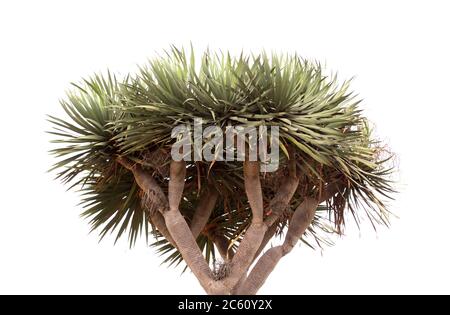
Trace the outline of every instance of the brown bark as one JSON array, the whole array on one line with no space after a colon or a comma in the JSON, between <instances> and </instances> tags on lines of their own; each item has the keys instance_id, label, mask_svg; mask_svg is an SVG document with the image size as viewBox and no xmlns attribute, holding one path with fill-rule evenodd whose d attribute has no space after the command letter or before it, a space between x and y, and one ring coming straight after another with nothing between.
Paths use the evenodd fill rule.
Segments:
<instances>
[{"instance_id":1,"label":"brown bark","mask_svg":"<svg viewBox=\"0 0 450 315\"><path fill-rule=\"evenodd\" d=\"M231 295L238 295L241 293L238 293L240 288L241 288L247 279L247 273L244 273L241 278L231 291L230 294Z\"/></svg>"},{"instance_id":2,"label":"brown bark","mask_svg":"<svg viewBox=\"0 0 450 315\"><path fill-rule=\"evenodd\" d=\"M279 261L283 256L290 252L301 237L314 218L314 214L319 202L311 198L306 198L297 208L293 216L289 225L287 234L284 243L280 246L273 247L263 254L250 273L247 279L237 291L238 294L255 294L264 283Z\"/></svg>"},{"instance_id":3,"label":"brown bark","mask_svg":"<svg viewBox=\"0 0 450 315\"><path fill-rule=\"evenodd\" d=\"M231 271L229 276L224 281L225 285L230 291L235 287L242 277L248 270L259 247L264 237L267 227L263 222L263 199L260 178L260 166L258 161L244 161L244 180L245 188L252 213L252 221L241 242L231 263Z\"/></svg>"},{"instance_id":4,"label":"brown bark","mask_svg":"<svg viewBox=\"0 0 450 315\"><path fill-rule=\"evenodd\" d=\"M213 280L211 271L202 254L184 218L181 214L178 208L182 197L184 186L186 169L184 161L178 162L172 161L170 169L170 175L168 200L160 187L150 174L143 169L140 165L134 164L126 158L118 157L116 161L129 170L133 172L137 184L144 192L150 196L150 206L155 207L161 214L164 219L165 226L159 216L155 216L156 220L160 226L160 231L162 234L168 232L166 237L169 241L173 242L181 254L183 258L207 293L212 294L224 293L225 291L223 287L220 283Z\"/></svg>"},{"instance_id":5,"label":"brown bark","mask_svg":"<svg viewBox=\"0 0 450 315\"><path fill-rule=\"evenodd\" d=\"M186 263L199 281L201 285L207 293L212 294L220 293L224 291L221 287L220 283L213 280L212 273L197 244L184 218L176 208L175 210L170 210L164 213L164 216L166 221L167 227L176 243L177 247Z\"/></svg>"},{"instance_id":6,"label":"brown bark","mask_svg":"<svg viewBox=\"0 0 450 315\"><path fill-rule=\"evenodd\" d=\"M292 175L285 180L280 187L274 197L270 202L269 207L270 215L263 222L269 227L273 225L277 221L281 214L285 211L294 195L299 183L299 177L295 175Z\"/></svg>"},{"instance_id":7,"label":"brown bark","mask_svg":"<svg viewBox=\"0 0 450 315\"><path fill-rule=\"evenodd\" d=\"M199 202L197 206L190 226L191 232L196 239L204 229L213 211L217 201L219 195L217 190L213 187L209 187L201 194ZM218 251L224 261L229 261L234 255L233 249L229 248L229 242L225 237L221 236L214 235L211 233L207 233L208 236L214 244Z\"/></svg>"},{"instance_id":8,"label":"brown bark","mask_svg":"<svg viewBox=\"0 0 450 315\"><path fill-rule=\"evenodd\" d=\"M260 245L255 255L254 260L256 260L261 253L273 237L275 234L277 230L277 226L275 225L273 225L269 227L264 236L263 240Z\"/></svg>"},{"instance_id":9,"label":"brown bark","mask_svg":"<svg viewBox=\"0 0 450 315\"><path fill-rule=\"evenodd\" d=\"M202 194L199 201L198 205L194 213L193 218L191 222L191 231L195 238L201 233L208 221L213 211L217 201L219 195L216 189L212 187L208 187Z\"/></svg>"},{"instance_id":10,"label":"brown bark","mask_svg":"<svg viewBox=\"0 0 450 315\"><path fill-rule=\"evenodd\" d=\"M231 263L232 267L230 275L226 280L227 286L231 288L235 286L243 275L243 274L247 272L253 261L256 253L264 237L267 227L262 223L252 223L245 233L244 238L241 242Z\"/></svg>"},{"instance_id":11,"label":"brown bark","mask_svg":"<svg viewBox=\"0 0 450 315\"><path fill-rule=\"evenodd\" d=\"M213 279L211 270L208 264L204 258L186 221L179 210L179 205L183 194L186 170L186 166L184 161L172 161L170 167L170 177L168 194L169 200L169 211L165 211L163 215L165 219L167 227L177 246L184 260L207 293L212 294L220 294L225 291L222 285Z\"/></svg>"},{"instance_id":12,"label":"brown bark","mask_svg":"<svg viewBox=\"0 0 450 315\"><path fill-rule=\"evenodd\" d=\"M163 191L154 178L148 172L143 169L141 165L134 163L128 159L123 157L118 157L117 162L133 173L136 182L145 194L147 199L150 212L157 211L162 212L168 209L168 203L167 198Z\"/></svg>"},{"instance_id":13,"label":"brown bark","mask_svg":"<svg viewBox=\"0 0 450 315\"><path fill-rule=\"evenodd\" d=\"M246 280L237 290L237 295L252 295L256 294L259 289L264 283L268 277L274 269L276 265L283 256L283 246L277 246L268 250L260 259L254 267Z\"/></svg>"},{"instance_id":14,"label":"brown bark","mask_svg":"<svg viewBox=\"0 0 450 315\"><path fill-rule=\"evenodd\" d=\"M169 210L178 210L179 205L183 196L183 192L185 183L186 173L186 164L183 160L181 161L172 161L170 164L170 177L168 187Z\"/></svg>"},{"instance_id":15,"label":"brown bark","mask_svg":"<svg viewBox=\"0 0 450 315\"><path fill-rule=\"evenodd\" d=\"M291 158L288 163L289 177L283 182L278 190L275 195L270 202L269 206L269 210L270 214L264 221L267 227L267 230L261 243L255 255L254 260L257 259L260 254L264 249L268 243L273 237L276 233L277 227L275 224L280 217L282 213L286 210L290 203L298 187L300 178L296 170L296 162L294 159L294 154L291 150Z\"/></svg>"},{"instance_id":16,"label":"brown bark","mask_svg":"<svg viewBox=\"0 0 450 315\"><path fill-rule=\"evenodd\" d=\"M175 247L177 247L167 228L164 218L161 214L162 211L168 207L168 202L164 193L156 181L139 165L124 157L119 156L116 160L121 165L132 172L136 182L142 191L146 194L147 204L148 208L146 209L149 213L149 217L151 222L166 239Z\"/></svg>"},{"instance_id":17,"label":"brown bark","mask_svg":"<svg viewBox=\"0 0 450 315\"><path fill-rule=\"evenodd\" d=\"M252 223L258 224L262 223L263 217L263 200L261 184L260 179L260 165L258 161L244 161L244 181L246 194L251 208L252 214Z\"/></svg>"},{"instance_id":18,"label":"brown bark","mask_svg":"<svg viewBox=\"0 0 450 315\"><path fill-rule=\"evenodd\" d=\"M161 234L179 250L184 260L208 294L255 294L265 281L282 257L291 251L313 220L315 210L319 203L332 197L340 190L335 184L327 185L323 193L317 199L307 198L297 207L290 221L286 237L282 245L271 248L262 255L248 276L247 272L251 265L272 238L276 231L276 222L289 205L299 183L299 178L295 171L295 161L291 161L289 167L290 175L281 186L269 204L270 215L263 221L263 199L260 178L260 169L259 162L244 161L244 179L245 189L252 214L252 220L235 254L229 247L229 241L222 236L209 235L225 261L231 260L231 271L228 277L220 281L215 281L210 268L203 256L196 242L196 238L204 228L215 206L219 193L212 187L208 188L201 197L190 227L179 210L179 205L182 200L186 174L186 166L184 161L178 162L172 161L170 167L170 177L167 197L152 176L139 165L123 157L118 157L117 162L132 172L138 185L146 195L146 205L151 209L150 216L152 222Z\"/></svg>"},{"instance_id":19,"label":"brown bark","mask_svg":"<svg viewBox=\"0 0 450 315\"><path fill-rule=\"evenodd\" d=\"M166 240L170 242L174 247L178 247L177 246L175 242L169 232L166 225L164 217L162 216L160 212L155 212L152 214L150 214L150 218L151 222L163 236Z\"/></svg>"}]
</instances>

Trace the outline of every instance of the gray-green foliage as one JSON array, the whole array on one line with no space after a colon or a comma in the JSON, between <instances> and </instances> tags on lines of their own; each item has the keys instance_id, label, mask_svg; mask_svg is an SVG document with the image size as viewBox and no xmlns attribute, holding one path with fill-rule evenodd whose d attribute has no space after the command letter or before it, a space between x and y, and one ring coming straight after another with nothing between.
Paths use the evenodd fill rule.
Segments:
<instances>
[{"instance_id":1,"label":"gray-green foliage","mask_svg":"<svg viewBox=\"0 0 450 315\"><path fill-rule=\"evenodd\" d=\"M188 54L182 49L172 48L165 56L154 59L137 72L121 80L109 73L106 77L97 75L78 84L61 104L68 115L63 119L49 116L49 120L53 125L56 147L52 152L59 160L54 166L61 181L82 189L84 215L89 219L93 229L99 229L101 237L115 230L117 239L127 231L132 245L140 233L150 231L147 214L140 201L140 192L131 174L114 161L118 155L125 156L149 169L163 188L167 189L168 174L167 165L170 159L171 131L174 126L183 123L192 123L194 117L201 117L206 125L278 126L280 130L280 146L283 153L282 166L277 172L262 175L262 183L266 204L274 194L274 190L287 174L286 161L288 156L296 159L301 175L300 185L292 203L291 210L307 195L318 196L326 184L334 183L340 187L340 193L321 207L309 232L316 240L321 240L319 230L339 233L348 212L359 223L359 208L375 224L387 224L387 212L383 200L390 197L393 191L389 176L392 170L388 162L391 156L380 143L373 139L366 120L358 107L359 99L349 89L349 81L339 84L336 76L329 76L324 73L320 64L308 61L296 55L243 55L232 57L229 53L217 54L205 51L198 65L193 53ZM239 162L212 162L188 162L185 196L180 209L189 222L200 193L207 185L214 185L222 195L208 225L208 233L223 235L237 244L248 225L250 213L243 187L242 166ZM179 262L182 257L163 239L159 238L155 244L161 252L168 254L168 261ZM209 260L214 257L214 247L205 232L197 240ZM291 214L289 210L278 223L280 233L287 223ZM329 230L329 221L336 227Z\"/></svg>"}]
</instances>

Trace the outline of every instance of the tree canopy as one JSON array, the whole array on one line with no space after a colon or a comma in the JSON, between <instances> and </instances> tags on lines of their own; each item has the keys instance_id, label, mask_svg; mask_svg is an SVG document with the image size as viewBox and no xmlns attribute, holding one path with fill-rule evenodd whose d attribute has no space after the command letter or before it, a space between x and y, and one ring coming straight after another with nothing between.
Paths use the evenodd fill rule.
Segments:
<instances>
[{"instance_id":1,"label":"tree canopy","mask_svg":"<svg viewBox=\"0 0 450 315\"><path fill-rule=\"evenodd\" d=\"M173 127L180 124L192 124L194 117L202 118L205 126L279 126L280 168L274 172L261 173L260 179L264 209L264 218L268 219L277 209L277 190L287 178L295 177L298 181L289 204L274 217L271 237L282 233L301 203L308 197L321 199L331 187L335 190L319 206L310 225L303 236L303 241L313 247L327 241L323 233L341 233L348 216L359 223L361 215L366 216L374 226L388 223L388 211L384 202L395 192L390 177L392 170L391 155L384 145L373 137L370 126L359 107L360 99L350 89L350 81L339 83L337 76L327 74L320 63L306 60L296 55L256 54L232 56L228 53L214 53L207 51L198 59L191 53L174 47L163 55L150 61L136 72L120 79L109 72L105 75L96 75L77 84L60 103L68 116L62 118L49 116L56 146L51 152L58 158L52 170L58 170L57 177L74 188L81 189L84 218L88 218L92 228L99 231L101 238L113 231L117 239L127 234L132 245L140 234L156 236L154 244L170 263L180 263L183 257L159 228L151 215L155 202L141 190L128 165L137 164L151 174L164 193L168 193L170 178L171 147L175 140L171 135ZM214 261L219 242L224 241L228 249L236 249L251 224L252 212L244 186L243 163L238 161L187 161L186 166L185 186L179 209L187 222L192 222L199 204L214 200L212 213L197 234L197 242L209 263Z\"/></svg>"}]
</instances>

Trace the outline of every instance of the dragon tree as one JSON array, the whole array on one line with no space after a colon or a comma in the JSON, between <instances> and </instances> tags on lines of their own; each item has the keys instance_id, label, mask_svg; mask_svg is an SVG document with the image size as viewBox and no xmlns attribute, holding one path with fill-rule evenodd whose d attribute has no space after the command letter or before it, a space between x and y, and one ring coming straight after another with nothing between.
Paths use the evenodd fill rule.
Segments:
<instances>
[{"instance_id":1,"label":"dragon tree","mask_svg":"<svg viewBox=\"0 0 450 315\"><path fill-rule=\"evenodd\" d=\"M85 216L101 238L111 233L118 239L127 233L131 246L141 234L152 238L152 243L169 264L185 263L208 294L256 294L282 257L290 253L299 242L314 247L329 243L328 234L341 234L348 217L360 224L362 216L374 226L390 224L386 202L394 192L392 180L392 154L373 136L370 126L359 107L360 99L349 87L350 81L339 83L336 76L325 73L320 63L307 60L296 55L259 54L232 56L228 53L217 54L207 51L198 59L193 53L174 47L164 55L153 59L135 73L120 79L109 72L104 75L95 75L74 85L60 104L67 115L63 118L49 116L55 148L50 152L58 158L53 168L61 181L80 191ZM188 151L184 145L195 143L191 131L173 136L176 126L195 127L195 121L201 121L204 132L210 127L223 132L232 127L262 129L277 128L276 137L266 137L267 155L280 152L269 160L277 167L267 168L268 160L251 158L251 151L261 156L261 148L250 145L250 133L243 140L210 147L211 137L203 132L201 142ZM201 153L207 149L214 157L206 160ZM174 158L174 151L183 157Z\"/></svg>"}]
</instances>

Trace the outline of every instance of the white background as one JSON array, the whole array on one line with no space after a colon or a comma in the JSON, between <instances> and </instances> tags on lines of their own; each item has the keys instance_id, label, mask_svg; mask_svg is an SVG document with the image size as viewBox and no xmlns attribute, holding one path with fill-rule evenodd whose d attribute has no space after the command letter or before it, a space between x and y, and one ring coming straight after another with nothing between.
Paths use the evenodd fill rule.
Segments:
<instances>
[{"instance_id":1,"label":"white background","mask_svg":"<svg viewBox=\"0 0 450 315\"><path fill-rule=\"evenodd\" d=\"M141 241L130 251L125 240L114 247L110 239L99 244L95 233L88 235L89 227L79 216L78 197L57 182L46 171L54 160L47 153L49 136L44 133L49 127L44 114L62 114L58 102L71 82L108 68L122 74L136 70L136 65L173 44L187 46L191 40L198 52L208 46L217 49L229 49L233 52L267 50L294 52L326 62L328 69L338 70L341 78L356 77L353 86L365 100L363 106L371 120L377 125L377 132L398 155L400 192L390 208L400 217L392 220L392 228L372 232L367 223L360 232L350 228L334 247L325 249L322 255L303 246L297 248L281 262L260 292L264 294L357 293L450 293L450 272L449 235L450 209L446 198L449 194L448 151L450 90L449 8L446 1L233 1L76 1L0 1L0 124L1 138L0 166L0 293L151 294L203 294L192 274L179 275L181 270L159 266L161 259Z\"/></svg>"}]
</instances>

